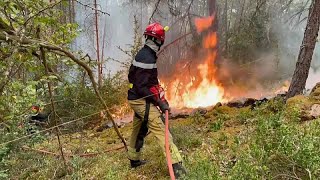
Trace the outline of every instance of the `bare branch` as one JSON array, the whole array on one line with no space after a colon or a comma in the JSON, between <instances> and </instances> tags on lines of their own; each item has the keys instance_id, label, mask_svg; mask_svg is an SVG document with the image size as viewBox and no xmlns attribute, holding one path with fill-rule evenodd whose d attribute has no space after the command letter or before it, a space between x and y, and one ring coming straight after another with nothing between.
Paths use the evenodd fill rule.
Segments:
<instances>
[{"instance_id":1,"label":"bare branch","mask_svg":"<svg viewBox=\"0 0 320 180\"><path fill-rule=\"evenodd\" d=\"M124 67L129 67L131 63L127 62L128 63L122 62L113 58L110 58L109 56L108 60L111 60L120 64Z\"/></svg>"},{"instance_id":2,"label":"bare branch","mask_svg":"<svg viewBox=\"0 0 320 180\"><path fill-rule=\"evenodd\" d=\"M153 19L153 17L158 8L159 5L161 0L158 0L156 4L155 3L155 8L151 16L150 17L148 23L149 21L149 25L151 23L151 19Z\"/></svg>"},{"instance_id":3,"label":"bare branch","mask_svg":"<svg viewBox=\"0 0 320 180\"><path fill-rule=\"evenodd\" d=\"M28 18L24 23L23 25L26 26L29 21L35 17L49 9L51 9L58 5L63 1L65 0L61 0L48 6L42 9L33 15ZM88 5L84 4L77 0L74 0L81 5L101 13L110 16L110 14L106 12L99 10Z\"/></svg>"},{"instance_id":4,"label":"bare branch","mask_svg":"<svg viewBox=\"0 0 320 180\"><path fill-rule=\"evenodd\" d=\"M65 154L66 156L70 158L71 157L95 157L102 154L103 153L105 153L118 150L125 148L123 145L119 145L114 148L105 150L99 153L93 153L77 154L78 155L72 154ZM41 149L35 149L27 146L23 146L22 149L27 150L33 151L46 155L50 155L58 157L60 157L60 154L56 153Z\"/></svg>"},{"instance_id":5,"label":"bare branch","mask_svg":"<svg viewBox=\"0 0 320 180\"><path fill-rule=\"evenodd\" d=\"M83 6L91 9L99 12L106 15L110 16L110 14L101 10L95 8L88 5L89 4L84 4L81 2L77 0L73 0L75 1L79 4Z\"/></svg>"},{"instance_id":6,"label":"bare branch","mask_svg":"<svg viewBox=\"0 0 320 180\"><path fill-rule=\"evenodd\" d=\"M58 123L57 123L55 107L54 102L52 88L52 84L49 80L47 84L49 84L48 85L50 100L53 114L54 124L56 127ZM63 159L64 166L67 170L67 165L63 150L63 148L60 139L59 130L57 126L56 129L55 127L58 142L59 148L61 155L62 159ZM42 61L45 68L45 73L48 77L49 74L49 71L48 64L47 64L45 52L43 47L40 47L40 57Z\"/></svg>"},{"instance_id":7,"label":"bare branch","mask_svg":"<svg viewBox=\"0 0 320 180\"><path fill-rule=\"evenodd\" d=\"M168 47L174 44L180 40L193 33L191 32L189 32L185 34L172 41L172 42L163 47L163 49L158 52L158 55L162 54Z\"/></svg>"}]
</instances>

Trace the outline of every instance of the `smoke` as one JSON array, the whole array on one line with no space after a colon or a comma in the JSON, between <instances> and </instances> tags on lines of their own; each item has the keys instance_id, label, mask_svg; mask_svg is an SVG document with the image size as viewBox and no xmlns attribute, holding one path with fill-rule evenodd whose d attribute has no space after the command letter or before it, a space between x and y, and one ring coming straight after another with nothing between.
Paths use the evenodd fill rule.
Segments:
<instances>
[{"instance_id":1,"label":"smoke","mask_svg":"<svg viewBox=\"0 0 320 180\"><path fill-rule=\"evenodd\" d=\"M114 74L123 68L122 64L131 60L131 57L127 54L121 51L118 47L124 50L130 50L131 46L134 42L134 15L138 19L139 33L144 43L144 38L142 35L144 29L149 23L149 19L153 13L153 17L150 22L159 22L164 25L170 25L170 11L168 8L167 1L161 1L157 8L157 10L154 14L154 2L145 1L119 0L97 0L98 9L110 13L110 16L99 14L99 21L98 19L99 28L100 50L105 43L103 52L105 61L103 67L103 71L107 73ZM82 6L77 3L76 10L76 22L79 24L82 31L76 40L73 44L73 49L82 51L89 54L92 59L97 59L96 48L94 10ZM171 28L169 33L166 38L166 43L170 42L173 39L178 36L178 32L179 26ZM92 7L95 5L91 1L81 0L82 4L87 4ZM101 58L102 53L100 55Z\"/></svg>"},{"instance_id":2,"label":"smoke","mask_svg":"<svg viewBox=\"0 0 320 180\"><path fill-rule=\"evenodd\" d=\"M316 84L320 82L320 73L319 69L318 71L316 71L312 69L309 71L309 75L306 83L306 90L308 91L312 89Z\"/></svg>"},{"instance_id":3,"label":"smoke","mask_svg":"<svg viewBox=\"0 0 320 180\"><path fill-rule=\"evenodd\" d=\"M306 26L306 20L298 24L288 22L290 15L285 16L270 18L271 21L268 25L268 36L276 40L277 46L273 52L260 50L254 50L260 56L251 63L238 64L229 59L223 59L219 65L218 70L219 82L224 85L226 96L231 97L260 97L288 86L288 81L290 81L295 68L296 62ZM138 18L141 34L148 23L149 19L154 9L154 3L147 2L143 3L127 2L127 0L105 0L107 1L97 0L100 5L99 9L108 12L112 16L99 15L100 48L102 48L103 33L106 29L104 57L110 57L122 62L128 61L129 57L118 49L117 45L127 50L130 49L128 45L133 43L134 32L133 27L133 18L135 14ZM197 47L190 48L194 39L190 37L183 39L173 46L175 48L168 48L164 54L159 59L159 69L160 75L167 77L175 77L173 73L177 72L179 63L188 70L182 72L188 72L198 65L201 61L194 61L200 57L192 57L197 53ZM90 55L94 59L96 56L94 32L94 11L77 5L76 19L82 29L84 30L74 44L74 49L80 49ZM152 22L156 21L166 25L171 25L170 31L166 37L166 45L184 33L181 29L178 16L174 17L166 1L161 2L158 7L158 11L153 16ZM312 88L316 83L320 81L320 48L319 42L316 47L306 87L308 89ZM110 72L113 74L122 68L120 63L112 61L109 61L104 64L104 72ZM191 8L191 13L205 15L201 8ZM184 2L183 8L179 8L174 13L184 12L188 7L188 2ZM188 23L185 23L187 33L190 29ZM307 16L307 12L300 17L302 19ZM195 6L199 6L198 1L194 1ZM183 7L178 3L177 7ZM85 3L88 1L81 0Z\"/></svg>"},{"instance_id":4,"label":"smoke","mask_svg":"<svg viewBox=\"0 0 320 180\"><path fill-rule=\"evenodd\" d=\"M301 15L300 19L306 19L300 23L298 18L292 18L292 13L279 17L270 18L271 23L269 23L268 34L269 38L274 40L275 46L272 51L255 50L259 55L259 57L251 63L242 64L233 62L229 59L222 59L219 69L219 74L218 74L220 82L222 82L225 89L225 96L235 99L246 97L252 97L256 98L275 95L273 94L287 91L293 74L296 67L296 61L297 61L307 22L308 11ZM320 45L318 42L315 49L306 85L307 92L314 87L316 83L320 82Z\"/></svg>"},{"instance_id":5,"label":"smoke","mask_svg":"<svg viewBox=\"0 0 320 180\"><path fill-rule=\"evenodd\" d=\"M104 76L111 74L112 75L123 69L122 64L128 61L130 57L119 49L118 46L125 50L128 50L133 42L134 32L133 25L134 15L138 13L134 10L138 8L133 5L128 5L125 0L97 0L98 9L104 12L108 12L110 16L98 12L98 22L100 54L100 59L102 59L102 53L103 55L103 68ZM94 61L97 59L96 46L97 48L96 42L95 21L94 10L77 4L76 9L76 22L80 25L81 32L73 44L73 49L82 51L89 54L89 55ZM93 1L88 4L88 1L82 0L81 2L90 6L90 7L94 7Z\"/></svg>"},{"instance_id":6,"label":"smoke","mask_svg":"<svg viewBox=\"0 0 320 180\"><path fill-rule=\"evenodd\" d=\"M308 11L302 14L301 19L306 19L299 24L299 19L296 18L290 19L291 16L286 16L280 19L276 18L272 19L273 27L272 34L273 32L278 40L279 56L279 66L282 73L283 77L287 78L291 78L295 69L296 63L302 43L307 22ZM315 48L308 79L307 78L306 90L311 89L318 82L320 82L320 44L316 42L316 48Z\"/></svg>"}]
</instances>

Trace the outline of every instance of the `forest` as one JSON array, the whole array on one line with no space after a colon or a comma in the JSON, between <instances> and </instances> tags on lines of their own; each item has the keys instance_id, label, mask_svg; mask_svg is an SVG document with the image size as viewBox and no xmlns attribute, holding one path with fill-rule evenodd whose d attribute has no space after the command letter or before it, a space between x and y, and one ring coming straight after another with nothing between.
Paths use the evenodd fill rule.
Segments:
<instances>
[{"instance_id":1,"label":"forest","mask_svg":"<svg viewBox=\"0 0 320 180\"><path fill-rule=\"evenodd\" d=\"M294 179L318 179L320 175L320 46L319 30L320 26L320 0L0 0L0 179L174 179L170 169L175 167L168 159L169 155L164 152L161 143L170 144L171 158L174 151L172 145L176 145L186 172L180 179L210 180L223 179ZM161 103L161 92L151 95L159 97L160 101L150 103L149 96L140 96L140 87L138 100L144 103L141 121L149 124L142 141L142 158L148 162L134 169L129 155L137 119L139 114L130 95L142 80L133 83L131 75L149 65L137 62L147 46L156 58L156 78L163 89L170 113L167 119ZM171 133L173 139L162 141L152 127L153 108L158 110L160 127L169 124L169 128L159 133ZM160 23L165 36L162 46L158 46L159 38L146 33L149 26ZM155 51L150 42L160 48ZM141 78L149 78L145 73ZM160 121L162 115L166 122Z\"/></svg>"}]
</instances>

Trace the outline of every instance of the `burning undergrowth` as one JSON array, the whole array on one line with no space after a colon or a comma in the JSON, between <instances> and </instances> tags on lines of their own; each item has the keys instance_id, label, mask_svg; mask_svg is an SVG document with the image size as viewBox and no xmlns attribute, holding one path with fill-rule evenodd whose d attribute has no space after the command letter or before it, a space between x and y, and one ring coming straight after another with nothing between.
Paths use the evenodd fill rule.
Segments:
<instances>
[{"instance_id":1,"label":"burning undergrowth","mask_svg":"<svg viewBox=\"0 0 320 180\"><path fill-rule=\"evenodd\" d=\"M216 81L216 76L217 70L216 66L214 66L217 55L217 50L218 38L216 32L210 32L203 38L201 52L201 56L193 60L196 64L191 61L189 65L180 63L176 65L176 68L180 70L180 72L176 72L169 80L165 80L164 83L167 88L167 96L169 100L173 107L180 108L185 107L189 108L206 107L215 104L215 103L225 101L224 96L224 90L221 84ZM199 34L206 30L211 26L215 19L211 16L210 17L201 19L196 19L195 23Z\"/></svg>"},{"instance_id":2,"label":"burning undergrowth","mask_svg":"<svg viewBox=\"0 0 320 180\"><path fill-rule=\"evenodd\" d=\"M195 24L199 35L203 36L201 46L198 51L197 56L192 58L181 61L175 64L175 72L168 78L160 79L166 90L166 95L172 107L180 109L183 108L193 108L213 106L219 102L224 103L246 97L258 98L275 95L287 90L289 85L288 81L284 81L284 79L279 78L276 66L275 57L270 55L266 55L262 58L254 62L240 65L229 60L220 58L218 63L217 61L218 55L218 37L216 32L212 31L211 27L215 19L212 15L206 18L199 18L195 19ZM269 85L273 83L273 87Z\"/></svg>"}]
</instances>

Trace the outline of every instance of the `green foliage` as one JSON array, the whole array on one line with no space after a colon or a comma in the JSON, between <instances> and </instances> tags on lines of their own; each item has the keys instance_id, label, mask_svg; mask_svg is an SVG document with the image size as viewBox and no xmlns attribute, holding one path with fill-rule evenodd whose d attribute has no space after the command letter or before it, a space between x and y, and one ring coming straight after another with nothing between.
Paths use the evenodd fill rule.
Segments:
<instances>
[{"instance_id":1,"label":"green foliage","mask_svg":"<svg viewBox=\"0 0 320 180\"><path fill-rule=\"evenodd\" d=\"M220 29L222 29L221 34L222 39L221 43L223 47L227 41L229 47L223 51L226 56L234 61L242 64L251 62L261 58L261 53L268 52L278 52L275 56L279 56L281 43L278 38L279 36L279 30L286 22L295 20L293 14L299 14L301 3L305 3L307 1L287 1L285 2L264 0L262 1L251 1L247 3L235 1L228 1L227 16L225 16L225 12L221 12L222 16L219 21L219 25L222 19ZM229 4L239 3L239 6L233 6ZM218 2L223 6L225 5L225 1ZM278 57L275 57L276 62Z\"/></svg>"},{"instance_id":2,"label":"green foliage","mask_svg":"<svg viewBox=\"0 0 320 180\"><path fill-rule=\"evenodd\" d=\"M108 168L106 168L105 174L103 179L111 179L109 180L114 179L118 179L122 177L117 173L117 169L112 166L108 166Z\"/></svg>"},{"instance_id":3,"label":"green foliage","mask_svg":"<svg viewBox=\"0 0 320 180\"><path fill-rule=\"evenodd\" d=\"M2 179L3 177L3 179L8 177L9 176L8 171L9 170L7 165L7 161L6 158L10 151L10 148L7 146L3 146L1 147L0 148L0 168L1 166L0 175L0 179Z\"/></svg>"},{"instance_id":4,"label":"green foliage","mask_svg":"<svg viewBox=\"0 0 320 180\"><path fill-rule=\"evenodd\" d=\"M219 134L218 140L221 141L225 141L225 143L228 139L228 136L224 133L223 132Z\"/></svg>"},{"instance_id":5,"label":"green foliage","mask_svg":"<svg viewBox=\"0 0 320 180\"><path fill-rule=\"evenodd\" d=\"M281 99L273 99L269 101L264 107L266 107L266 112L277 112L282 111L285 107L285 102Z\"/></svg>"},{"instance_id":6,"label":"green foliage","mask_svg":"<svg viewBox=\"0 0 320 180\"><path fill-rule=\"evenodd\" d=\"M40 104L46 113L51 111L50 97L48 91L48 83L50 82L52 86L56 113L58 114L57 123L63 123L87 115L98 112L104 109L99 102L95 94L88 83L83 70L76 66L74 62L54 52L45 50L44 48L49 74L45 74L45 67L40 55L39 46L34 44L22 45L13 40L6 42L1 42L0 53L0 138L1 143L29 135L31 128L33 132L38 132L55 124L50 118L49 126L39 127L33 126L27 123L28 119L31 114L30 107L34 104ZM22 39L26 37L53 44L65 49L69 50L70 44L79 33L78 24L66 23L63 8L66 4L65 0L55 6L47 1L32 0L18 1L9 1L5 0L0 2L1 7L3 7L0 11L0 31L3 32L2 25L6 28L5 31L16 31L17 37ZM119 110L116 106L125 103L126 99L127 84L123 77L123 72L116 75L105 79L103 85L100 90L108 106L112 107L111 112L120 113L126 110L123 108ZM16 162L10 160L14 157L12 152L23 155L19 147L23 145L33 146L42 143L44 139L51 139L47 135L41 134L37 134L30 137L0 147L0 177L6 177L10 172L12 165L23 166L27 164L15 164ZM101 118L97 115L59 129L62 133L69 132L82 131L93 122L100 122ZM32 167L20 177L29 177L35 167ZM39 164L46 166L47 161L41 161L35 158ZM75 55L79 57L83 55L79 52ZM95 64L87 63L91 67ZM81 59L83 62L87 59Z\"/></svg>"},{"instance_id":7,"label":"green foliage","mask_svg":"<svg viewBox=\"0 0 320 180\"><path fill-rule=\"evenodd\" d=\"M90 115L98 112L104 109L102 105L99 101L95 93L91 88L75 82L72 83L65 86L60 87L57 89L59 93L56 98L57 102L57 112L60 117L64 117L63 122L67 122L75 119ZM110 76L105 79L101 88L100 89L101 94L104 100L110 108L111 112L117 115L121 115L129 111L129 109L122 105L126 104L127 82L123 77L123 73L120 72L114 76ZM80 131L87 127L96 125L98 123L99 125L102 120L97 114L95 116L83 119L83 120L69 125L69 132Z\"/></svg>"},{"instance_id":8,"label":"green foliage","mask_svg":"<svg viewBox=\"0 0 320 180\"><path fill-rule=\"evenodd\" d=\"M222 179L219 176L219 174L217 166L216 166L214 161L211 160L206 157L203 157L203 154L197 153L196 154L196 155L187 159L186 161L186 165L188 169L188 173L185 179L195 180L199 179L214 180Z\"/></svg>"},{"instance_id":9,"label":"green foliage","mask_svg":"<svg viewBox=\"0 0 320 180\"><path fill-rule=\"evenodd\" d=\"M82 167L84 163L85 159L76 156L76 157L73 158L70 163L73 169L73 174L72 172L71 178L75 180L77 179L78 180L83 179L83 167Z\"/></svg>"},{"instance_id":10,"label":"green foliage","mask_svg":"<svg viewBox=\"0 0 320 180\"><path fill-rule=\"evenodd\" d=\"M274 100L254 110L229 108L224 106L218 108L211 112L208 119L198 112L186 121L190 122L188 126L178 124L172 128L172 134L175 142L182 152L188 172L186 179L271 179L287 178L314 179L319 178L320 160L320 125L319 120L304 124L298 124L301 107L293 106L288 108L284 112L284 102ZM48 62L49 74L45 75L45 68L39 57L39 46L34 44L23 46L14 41L1 43L0 52L0 124L0 143L5 142L27 135L28 126L20 127L27 119L30 113L28 109L33 104L47 104L44 108L50 111L50 99L48 95L48 82L52 83L55 105L59 123L66 122L101 111L105 108L100 104L86 76L85 72L77 67L74 62L56 53L46 51L46 58ZM168 179L165 161L157 144L146 141L146 146L156 152L148 151L146 157L154 161L137 170L128 169L128 162L123 151L116 151L89 158L73 157L66 161L71 170L70 174L66 174L65 168L59 158L43 155L39 153L22 151L18 148L25 144L37 148L45 147L57 153L58 146L51 137L41 134L16 142L10 143L0 147L0 179L20 178L25 179L90 179L94 178L103 179L122 179L126 178L147 179ZM19 37L28 37L60 46L68 50L70 44L79 33L77 24L66 23L63 19L66 17L60 7L44 9L49 6L48 1L30 0L20 1L2 0L0 4L0 22L1 28L7 32L12 30L16 31ZM267 8L263 6L259 8L253 3L248 5L245 15L240 18L240 22L236 19L229 32L229 46L228 53L233 59L251 61L257 57L257 50L269 50L274 42L269 40L268 28L270 23ZM110 109L114 113L125 113L127 109L118 108L126 102L127 83L123 71L113 76L109 76L104 79L104 83L99 90ZM101 138L98 133L88 130L88 134L98 137L84 137L84 143L79 145L79 138L71 138L65 145L63 150L67 153L82 153L83 149L106 150L114 147L103 142L117 142L114 132L107 131L106 135L109 139ZM86 128L100 122L101 118L97 115L60 128L62 133L82 132ZM129 50L122 50L132 60L142 44L139 34L138 22L135 17L134 26L134 43ZM129 129L121 130L128 140ZM63 134L61 139L66 140L70 134ZM95 67L96 63L92 62L86 62L91 67ZM68 3L63 1L62 7ZM80 51L77 56L82 57Z\"/></svg>"},{"instance_id":11,"label":"green foliage","mask_svg":"<svg viewBox=\"0 0 320 180\"><path fill-rule=\"evenodd\" d=\"M199 124L204 122L205 120L205 118L198 112L194 113L191 117L191 118L194 122L195 123Z\"/></svg>"},{"instance_id":12,"label":"green foliage","mask_svg":"<svg viewBox=\"0 0 320 180\"><path fill-rule=\"evenodd\" d=\"M123 72L118 72L116 75L107 77L105 80L104 84L101 89L102 94L104 97L106 102L111 105L122 105L126 102L127 98L128 83L126 79L125 77L124 79L125 73Z\"/></svg>"},{"instance_id":13,"label":"green foliage","mask_svg":"<svg viewBox=\"0 0 320 180\"><path fill-rule=\"evenodd\" d=\"M240 62L245 60L249 61L258 58L256 51L258 50L262 50L266 51L271 45L269 44L268 35L266 31L267 29L267 25L268 21L267 16L262 11L258 12L252 12L252 14L242 20L244 21L233 28L235 28L233 33L230 33L229 37L231 37L229 41L229 50L228 54L234 59L240 61Z\"/></svg>"},{"instance_id":14,"label":"green foliage","mask_svg":"<svg viewBox=\"0 0 320 180\"><path fill-rule=\"evenodd\" d=\"M223 122L220 118L219 120L211 124L211 130L215 132L216 132L222 128L223 126Z\"/></svg>"},{"instance_id":15,"label":"green foliage","mask_svg":"<svg viewBox=\"0 0 320 180\"><path fill-rule=\"evenodd\" d=\"M42 102L47 102L47 82L54 82L54 90L58 85L58 66L63 66L60 61L60 56L48 51L46 57L51 74L45 75L43 63L39 59L39 47L33 44L21 47L20 44L12 41L13 42L3 42L0 49L1 55L0 76L3 77L0 81L0 113L2 116L1 122L3 121L10 126L11 131L15 131L17 125L24 121L29 113L28 108L33 104L45 104ZM69 24L61 22L61 18L65 16L59 8L55 7L43 9L50 6L48 1L27 0L22 2L14 1L0 1L3 8L0 12L1 21L5 22L11 29L17 31L18 36L38 39L44 42L49 42L58 45L65 45L71 42L77 35L76 24ZM63 76L63 72L59 75Z\"/></svg>"},{"instance_id":16,"label":"green foliage","mask_svg":"<svg viewBox=\"0 0 320 180\"><path fill-rule=\"evenodd\" d=\"M245 156L244 157L244 158L237 161L236 165L233 167L229 177L227 178L230 179L235 180L258 179L264 179L267 177L261 175L264 174L265 174L268 169L265 167L261 168L260 164L255 164L255 159Z\"/></svg>"},{"instance_id":17,"label":"green foliage","mask_svg":"<svg viewBox=\"0 0 320 180\"><path fill-rule=\"evenodd\" d=\"M217 111L213 114L215 114L215 120L214 122L210 124L210 129L214 132L216 132L220 130L223 126L225 121L230 120L231 116L230 118L230 115L222 111L222 112L218 110L219 111Z\"/></svg>"},{"instance_id":18,"label":"green foliage","mask_svg":"<svg viewBox=\"0 0 320 180\"><path fill-rule=\"evenodd\" d=\"M176 128L172 128L172 133L174 137L174 141L178 147L188 150L199 147L202 143L201 138L198 134L194 132L197 131L193 128L189 126L183 126L185 127Z\"/></svg>"},{"instance_id":19,"label":"green foliage","mask_svg":"<svg viewBox=\"0 0 320 180\"><path fill-rule=\"evenodd\" d=\"M318 170L320 166L320 161L319 150L320 142L317 140L320 134L319 127L319 122L316 121L302 127L294 122L290 122L285 120L282 112L272 115L264 115L259 117L257 121L257 125L255 133L252 135L249 146L250 148L243 152L236 164L232 169L230 177L236 179L238 178L243 179L266 179L278 177L295 177L304 179L309 176L318 178L319 174Z\"/></svg>"},{"instance_id":20,"label":"green foliage","mask_svg":"<svg viewBox=\"0 0 320 180\"><path fill-rule=\"evenodd\" d=\"M244 124L249 120L247 119L251 118L250 114L249 114L245 111L241 111L237 117L240 122L240 123Z\"/></svg>"},{"instance_id":21,"label":"green foliage","mask_svg":"<svg viewBox=\"0 0 320 180\"><path fill-rule=\"evenodd\" d=\"M319 120L302 125L292 121L287 120L283 109L276 113L266 111L267 106L262 106L255 110L255 118L246 124L246 128L240 130L240 134L234 133L228 130L240 125L231 123L231 127L217 129L215 133L210 126L204 128L202 119L200 124L196 124L194 120L189 119L182 123L178 122L173 123L171 130L175 142L181 151L184 158L184 163L188 171L186 179L277 179L294 177L304 179L308 179L310 175L313 179L319 177L320 159L320 143L318 139L320 136L320 124ZM104 179L120 179L128 176L133 179L146 178L164 179L168 178L165 160L160 151L160 147L156 143L153 138L147 138L143 157L150 161L143 167L133 170L128 169L128 162L123 151L115 151L110 154L102 155L98 157L88 158L84 158L76 157L70 160L69 164L72 168L71 174L67 175L62 173L62 164L50 157L43 158L40 154L36 155L33 153L17 153L13 159L19 159L19 162L10 160L9 164L27 169L21 175L21 177L29 178L42 177L51 177L58 165L60 170L57 171L56 177L61 177L75 179L86 179L92 177L98 177ZM98 142L103 142L107 140L101 137L96 137L100 139L86 137L87 143L93 149L109 149L106 143L101 143L100 147L95 148ZM125 127L121 132L127 132L126 138L129 137L129 127ZM33 165L27 168L26 162L30 162L30 157L36 160L31 160ZM39 166L46 168L41 172L34 172ZM115 135L114 133L106 133L108 138L113 139ZM73 139L74 146L78 143L79 139ZM15 167L14 172L20 174ZM67 134L64 138L69 139ZM219 122L225 122L220 119ZM51 147L52 143L47 145Z\"/></svg>"},{"instance_id":22,"label":"green foliage","mask_svg":"<svg viewBox=\"0 0 320 180\"><path fill-rule=\"evenodd\" d=\"M8 178L8 174L6 170L1 170L0 173L0 179L7 179Z\"/></svg>"},{"instance_id":23,"label":"green foliage","mask_svg":"<svg viewBox=\"0 0 320 180\"><path fill-rule=\"evenodd\" d=\"M218 119L218 120L223 122L224 121L230 120L230 118L231 118L229 114L224 112L221 112L216 114L216 119Z\"/></svg>"}]
</instances>

